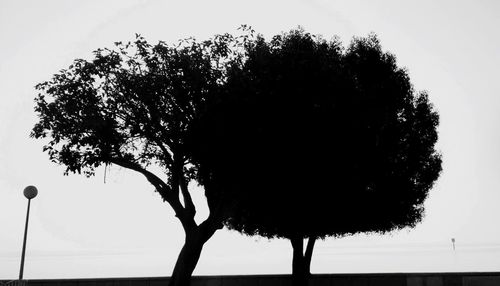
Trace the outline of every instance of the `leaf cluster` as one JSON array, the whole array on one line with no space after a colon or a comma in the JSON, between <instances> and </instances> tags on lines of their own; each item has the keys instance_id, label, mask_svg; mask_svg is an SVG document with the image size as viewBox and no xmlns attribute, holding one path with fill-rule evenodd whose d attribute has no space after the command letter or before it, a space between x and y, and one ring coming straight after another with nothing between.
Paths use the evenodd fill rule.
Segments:
<instances>
[{"instance_id":1,"label":"leaf cluster","mask_svg":"<svg viewBox=\"0 0 500 286\"><path fill-rule=\"evenodd\" d=\"M228 227L249 235L260 235L266 237L319 237L348 235L360 232L384 232L415 225L423 218L423 203L441 170L441 156L435 149L439 119L425 92L415 92L406 70L397 66L395 56L383 51L376 35L354 39L346 49L337 39L327 41L298 29L274 37L268 42L260 35L245 45L245 61L232 65L228 71L226 99L206 113L197 124L195 140L206 142L193 154L205 175L230 192L224 195L238 198L233 215L225 222Z\"/></svg>"},{"instance_id":2,"label":"leaf cluster","mask_svg":"<svg viewBox=\"0 0 500 286\"><path fill-rule=\"evenodd\" d=\"M242 47L248 35L236 37L228 34L216 36L212 39L200 42L192 38L182 40L173 46L162 41L152 46L138 34L133 42L115 42L115 49L100 49L94 52L91 60L77 59L67 68L54 75L51 80L38 84L35 111L39 118L31 133L31 137L49 139L44 148L52 161L66 166L66 172L83 173L90 177L99 165L120 162L141 170L151 165L159 166L170 176L175 160L187 165L185 174L194 179L196 170L190 162L185 142L192 122L204 112L208 103L220 94L227 77L226 72L230 60L237 61L240 56L237 50Z\"/></svg>"}]
</instances>

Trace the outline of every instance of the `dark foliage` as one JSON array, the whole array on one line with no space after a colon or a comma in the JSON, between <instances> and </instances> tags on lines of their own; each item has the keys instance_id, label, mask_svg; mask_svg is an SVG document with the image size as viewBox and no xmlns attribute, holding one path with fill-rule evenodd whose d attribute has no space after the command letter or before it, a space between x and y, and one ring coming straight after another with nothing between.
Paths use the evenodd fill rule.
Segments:
<instances>
[{"instance_id":1,"label":"dark foliage","mask_svg":"<svg viewBox=\"0 0 500 286\"><path fill-rule=\"evenodd\" d=\"M397 66L395 57L383 51L375 35L354 39L346 50L337 40L326 41L298 29L265 41L261 36L246 45L246 61L232 66L228 78L229 97L201 122L196 139L208 142L196 154L197 162L203 162L210 177L221 184L239 198L234 215L225 223L228 227L249 235L292 238L342 236L362 232L382 233L417 224L423 217L423 203L441 170L441 158L434 148L437 138L438 116L429 102L426 93L415 92L405 70Z\"/></svg>"},{"instance_id":2,"label":"dark foliage","mask_svg":"<svg viewBox=\"0 0 500 286\"><path fill-rule=\"evenodd\" d=\"M35 110L39 118L30 135L38 139L47 138L48 142L44 148L51 160L66 167L66 172L81 173L90 176L94 174L95 168L103 164L114 164L143 174L165 201L172 207L186 234L186 241L178 260L171 281L172 285L187 285L201 252L203 244L221 227L227 213L216 189L210 183L210 179L202 176L192 161L186 140L193 124L222 93L227 76L226 72L229 61L238 62L238 47L242 46L247 36L235 37L225 34L203 42L198 42L193 39L183 40L174 46L161 42L153 46L149 44L139 35L134 43L116 43L116 50L102 49L95 51L93 60L77 60L67 69L62 70L49 81L37 85L38 94ZM198 225L194 219L196 210L187 183L197 178L203 179L210 214L206 220Z\"/></svg>"}]
</instances>

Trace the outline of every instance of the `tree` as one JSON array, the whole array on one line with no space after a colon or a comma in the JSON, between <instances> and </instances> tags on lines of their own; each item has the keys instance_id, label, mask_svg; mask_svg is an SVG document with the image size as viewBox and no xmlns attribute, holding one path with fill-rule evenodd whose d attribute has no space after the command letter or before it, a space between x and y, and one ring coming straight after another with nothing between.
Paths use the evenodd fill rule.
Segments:
<instances>
[{"instance_id":1,"label":"tree","mask_svg":"<svg viewBox=\"0 0 500 286\"><path fill-rule=\"evenodd\" d=\"M279 237L289 239L293 248L292 268L294 285L306 285L315 241L331 236L339 237L361 233L384 233L406 227L413 227L422 220L424 208L423 203L441 170L441 157L436 151L438 116L431 105L425 92L415 92L405 69L398 67L394 55L382 51L376 35L354 39L346 50L337 39L327 41L298 29L276 36L269 41L260 36L245 45L245 60L232 65L228 75L229 98L204 116L197 129L198 139L206 142L205 149L196 150L194 158L209 170L212 179L232 191L238 198L234 214L225 222L228 227L248 235L258 235L269 238ZM306 238L308 242L305 252L303 244Z\"/></svg>"},{"instance_id":2,"label":"tree","mask_svg":"<svg viewBox=\"0 0 500 286\"><path fill-rule=\"evenodd\" d=\"M89 61L77 58L72 65L53 76L51 80L39 84L35 87L39 92L35 110L39 118L32 131L31 136L38 139L47 138L48 142L43 148L52 161L66 166L66 175L70 172L92 176L98 166L112 164L140 173L152 184L163 200L172 207L185 232L185 241L173 271L170 285L189 285L190 278L200 256L204 243L220 228L227 214L227 209L216 185L198 173L198 167L193 164L186 140L193 122L202 115L223 90L227 62L237 56L237 47L246 36L236 37L226 34L200 43L192 39L183 40L174 46L161 42L153 46L138 35L136 41L131 43L116 43L116 49L100 49L94 52L94 58ZM210 212L208 218L198 225L194 220L196 209L187 185L196 178L203 179L205 194Z\"/></svg>"}]
</instances>

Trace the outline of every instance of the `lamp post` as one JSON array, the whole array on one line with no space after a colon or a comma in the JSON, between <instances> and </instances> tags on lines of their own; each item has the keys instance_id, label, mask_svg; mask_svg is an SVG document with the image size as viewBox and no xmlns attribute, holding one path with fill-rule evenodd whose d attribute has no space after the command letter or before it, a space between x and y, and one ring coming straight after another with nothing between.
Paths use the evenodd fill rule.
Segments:
<instances>
[{"instance_id":1,"label":"lamp post","mask_svg":"<svg viewBox=\"0 0 500 286\"><path fill-rule=\"evenodd\" d=\"M34 186L27 186L24 190L23 192L24 196L28 199L28 203L26 219L25 227L23 244L21 260L20 271L19 276L19 280L22 280L23 278L24 263L25 257L26 242L27 238L28 224L29 219L30 203L32 198L36 197L38 192L36 187Z\"/></svg>"}]
</instances>

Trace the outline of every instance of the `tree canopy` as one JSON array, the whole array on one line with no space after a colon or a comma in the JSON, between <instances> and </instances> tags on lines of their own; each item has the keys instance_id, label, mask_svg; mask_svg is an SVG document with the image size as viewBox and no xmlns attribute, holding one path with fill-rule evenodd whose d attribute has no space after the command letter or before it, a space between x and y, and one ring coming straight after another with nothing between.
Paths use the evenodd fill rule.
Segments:
<instances>
[{"instance_id":1,"label":"tree canopy","mask_svg":"<svg viewBox=\"0 0 500 286\"><path fill-rule=\"evenodd\" d=\"M406 70L397 66L395 56L383 51L376 35L354 39L346 49L338 39L327 41L298 29L274 37L268 42L261 36L246 45L246 61L233 65L228 74L228 94L233 96L212 113L204 117L199 140L204 140L209 147L197 153L196 158L210 168L213 179L227 185L239 198L238 205L226 225L245 234L295 239L337 237L363 232L382 233L415 225L422 220L425 199L441 171L441 156L436 150L438 116L429 101L426 93L414 91Z\"/></svg>"},{"instance_id":2,"label":"tree canopy","mask_svg":"<svg viewBox=\"0 0 500 286\"><path fill-rule=\"evenodd\" d=\"M100 49L94 52L93 60L77 59L67 68L54 75L51 80L38 84L35 89L39 90L35 110L39 118L32 131L31 136L38 139L47 139L44 149L52 161L66 166L66 174L71 172L91 176L100 165L114 164L141 174L153 185L162 198L172 207L186 234L186 241L178 260L172 278L172 285L187 285L201 252L203 244L221 227L227 213L220 196L209 179L198 173L198 165L193 164L187 141L193 124L222 92L226 78L227 65L238 58L237 48L244 42L245 36L237 37L225 33L203 42L188 38L173 46L163 42L151 46L139 35L134 42L124 43L118 42L115 49ZM196 210L187 183L198 178L203 179L207 201L210 213L207 219L199 225L194 220Z\"/></svg>"},{"instance_id":3,"label":"tree canopy","mask_svg":"<svg viewBox=\"0 0 500 286\"><path fill-rule=\"evenodd\" d=\"M441 170L441 157L436 151L438 117L425 92L415 92L405 69L398 67L394 55L383 51L376 36L357 38L345 49L337 39L327 41L298 29L266 40L262 36L253 37L252 30L244 36L219 35L202 43L190 38L172 46L162 42L152 46L139 36L133 43L116 43L117 49L98 49L91 61L79 59L48 81L37 85L36 112L40 118L30 134L35 138L48 140L44 148L52 161L66 166L66 172L82 173L90 177L101 164L113 164L141 173L173 209L184 228L186 240L172 275L172 285L187 285L205 243L223 224L245 234L289 238L295 250L302 257L302 239L310 238L309 258L316 238L336 237L363 232L385 232L414 225L422 219L424 201ZM196 210L187 184L193 179L204 187L210 214L199 226L194 220Z\"/></svg>"}]
</instances>

